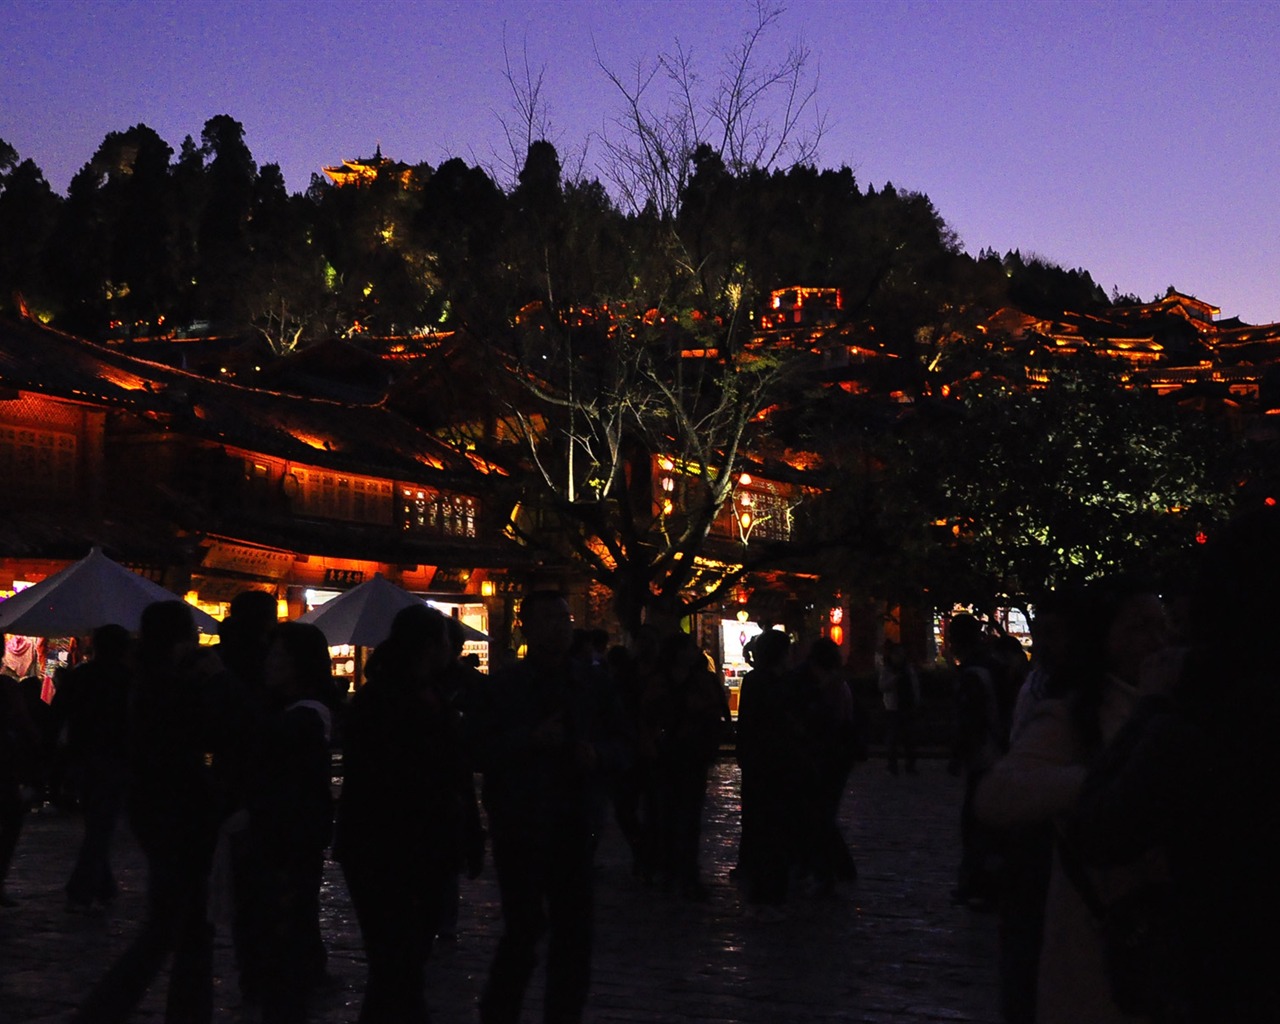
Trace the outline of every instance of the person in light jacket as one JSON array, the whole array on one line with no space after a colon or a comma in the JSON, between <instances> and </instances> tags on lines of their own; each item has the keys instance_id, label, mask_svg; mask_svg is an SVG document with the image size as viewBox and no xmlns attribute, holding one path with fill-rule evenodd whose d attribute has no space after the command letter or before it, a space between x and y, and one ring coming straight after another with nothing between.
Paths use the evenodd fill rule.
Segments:
<instances>
[{"instance_id":1,"label":"person in light jacket","mask_svg":"<svg viewBox=\"0 0 1280 1024\"><path fill-rule=\"evenodd\" d=\"M1119 580L1096 586L1081 599L1065 662L1049 682L1049 695L1039 703L1008 752L986 774L975 791L974 809L980 821L998 827L1064 819L1078 800L1088 761L1119 731L1137 703L1143 663L1168 645L1168 625L1163 604L1150 588L1135 581ZM1133 1020L1114 1004L1105 975L1099 926L1065 863L1061 845L1055 850L1048 891L1036 999L1036 1020L1041 1024L1117 1024ZM1120 894L1144 876L1142 866L1097 875L1093 880L1105 899Z\"/></svg>"}]
</instances>

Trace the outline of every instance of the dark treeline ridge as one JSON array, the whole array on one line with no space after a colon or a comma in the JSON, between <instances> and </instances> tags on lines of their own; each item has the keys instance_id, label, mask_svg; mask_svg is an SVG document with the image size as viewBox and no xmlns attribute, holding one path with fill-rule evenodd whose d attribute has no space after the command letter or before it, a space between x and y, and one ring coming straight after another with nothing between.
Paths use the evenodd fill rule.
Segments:
<instances>
[{"instance_id":1,"label":"dark treeline ridge","mask_svg":"<svg viewBox=\"0 0 1280 1024\"><path fill-rule=\"evenodd\" d=\"M205 334L263 337L279 352L351 333L404 337L460 328L479 333L504 330L529 303L543 303L555 321L585 309L657 310L676 319L693 313L741 330L744 311L759 312L771 289L794 285L842 288L848 318L866 323L883 348L905 350L925 330L951 329L1009 304L1034 313L1096 309L1109 299L1088 273L1015 253L968 255L926 195L893 187L861 186L849 168L730 169L710 147L698 148L674 213L625 212L599 180L567 176L551 143L534 142L516 182L504 188L483 168L453 158L437 166L371 159L378 172L359 186L340 186L315 173L306 192L289 194L278 164L257 164L238 121L222 113L175 149L144 123L109 133L60 197L37 166L0 139L0 312L24 310L57 328L97 341Z\"/></svg>"}]
</instances>

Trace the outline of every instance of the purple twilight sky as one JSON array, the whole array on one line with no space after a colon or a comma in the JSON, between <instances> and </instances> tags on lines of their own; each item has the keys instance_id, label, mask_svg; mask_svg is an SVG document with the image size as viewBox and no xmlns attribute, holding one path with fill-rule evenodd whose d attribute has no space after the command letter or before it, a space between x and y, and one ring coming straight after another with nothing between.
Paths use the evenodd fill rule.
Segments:
<instances>
[{"instance_id":1,"label":"purple twilight sky","mask_svg":"<svg viewBox=\"0 0 1280 1024\"><path fill-rule=\"evenodd\" d=\"M774 58L799 38L810 48L828 124L818 163L851 166L863 185L893 184L928 194L969 251L1017 249L1089 271L1102 286L1150 299L1171 284L1254 323L1280 321L1280 196L1273 177L1280 147L1280 4L1257 2L1088 2L790 0L765 51ZM241 121L256 161L280 163L291 190L302 190L322 164L381 151L402 161L437 163L451 155L499 167L505 155L499 116L510 116L510 91L503 78L503 49L545 71L544 96L562 158L585 150L588 165L603 154L597 137L620 112L618 96L598 68L597 59L624 73L681 43L709 77L752 19L750 5L733 0L0 0L0 136L36 162L60 193L108 132L146 122L175 148L219 112Z\"/></svg>"}]
</instances>

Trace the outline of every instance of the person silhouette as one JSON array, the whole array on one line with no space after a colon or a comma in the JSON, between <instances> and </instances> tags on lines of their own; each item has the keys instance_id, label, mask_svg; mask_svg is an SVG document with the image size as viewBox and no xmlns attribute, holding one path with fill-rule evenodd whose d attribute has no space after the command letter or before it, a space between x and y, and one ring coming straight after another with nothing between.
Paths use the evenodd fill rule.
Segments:
<instances>
[{"instance_id":1,"label":"person silhouette","mask_svg":"<svg viewBox=\"0 0 1280 1024\"><path fill-rule=\"evenodd\" d=\"M808 869L815 895L833 895L838 881L850 882L857 879L857 867L838 824L838 813L855 760L856 728L853 697L847 683L840 649L828 636L815 639L804 660L793 673L790 683L800 722L801 735L812 765L812 780L796 795L802 811L801 835L803 844L801 865Z\"/></svg>"},{"instance_id":2,"label":"person silhouette","mask_svg":"<svg viewBox=\"0 0 1280 1024\"><path fill-rule=\"evenodd\" d=\"M241 738L241 765L249 765L249 752L257 747L271 710L271 699L264 682L265 661L269 635L277 623L278 610L275 595L263 590L244 590L233 596L228 614L219 625L218 656L235 678L247 708L246 728ZM257 950L261 947L260 922L254 917L259 905L252 897L255 867L249 850L246 807L248 778L233 780L233 812L224 823L218 858L226 857L227 872L222 876L228 884L231 936L235 954L241 998L247 1003L256 1003L261 997Z\"/></svg>"},{"instance_id":3,"label":"person silhouette","mask_svg":"<svg viewBox=\"0 0 1280 1024\"><path fill-rule=\"evenodd\" d=\"M103 625L92 633L90 659L62 674L52 705L65 731L69 769L75 781L84 823L83 839L66 889L68 911L90 911L114 899L117 889L110 862L111 843L124 800L127 774L128 712L133 673L131 661L133 640L128 631L120 625Z\"/></svg>"},{"instance_id":4,"label":"person silhouette","mask_svg":"<svg viewBox=\"0 0 1280 1024\"><path fill-rule=\"evenodd\" d=\"M229 809L228 779L239 778L241 767L227 762L238 755L244 712L233 679L211 649L200 647L190 605L178 600L150 604L142 614L139 643L139 670L130 711L129 783L127 804L130 825L147 861L146 917L137 936L88 995L73 1018L76 1024L112 1024L124 1020L145 994L169 954L173 953L164 1019L171 1024L209 1024L213 1009L213 928L208 919L209 877L220 824Z\"/></svg>"},{"instance_id":5,"label":"person silhouette","mask_svg":"<svg viewBox=\"0 0 1280 1024\"><path fill-rule=\"evenodd\" d=\"M709 772L729 727L729 709L724 686L708 664L707 657L689 634L678 631L663 641L659 663L663 666L660 687L654 702L658 740L656 754L660 867L664 880L688 900L703 901L710 895L700 876L699 857L703 814Z\"/></svg>"},{"instance_id":6,"label":"person silhouette","mask_svg":"<svg viewBox=\"0 0 1280 1024\"><path fill-rule=\"evenodd\" d=\"M464 742L463 759L458 786L462 816L459 847L453 870L446 879L446 890L436 928L435 941L457 942L461 900L460 875L464 872L473 879L479 876L483 868L485 837L475 792L473 771L474 755L466 745L467 735L466 722L474 711L477 691L485 676L464 656L465 630L459 619L448 616L446 621L450 642L451 658L442 671L433 674L429 684L446 706Z\"/></svg>"},{"instance_id":7,"label":"person silhouette","mask_svg":"<svg viewBox=\"0 0 1280 1024\"><path fill-rule=\"evenodd\" d=\"M1032 712L1007 753L985 773L974 795L974 812L985 825L999 829L1046 821L1062 826L1078 799L1088 763L1103 750L1131 715L1138 700L1144 662L1167 646L1168 623L1162 602L1147 582L1123 577L1091 583L1076 604L1063 659L1048 681L1048 692ZM1043 936L1036 990L1036 1019L1043 1024L1088 1020L1102 1024L1132 1019L1115 1001L1104 970L1102 939L1081 880L1079 858L1058 839L1055 843L1045 903ZM1142 881L1142 871L1099 873L1092 883L1117 896Z\"/></svg>"},{"instance_id":8,"label":"person silhouette","mask_svg":"<svg viewBox=\"0 0 1280 1024\"><path fill-rule=\"evenodd\" d=\"M1014 696L1002 699L1000 673L979 620L965 612L952 617L946 629L946 651L956 669L954 688L956 711L953 769L963 774L964 786L960 818L961 852L952 902L983 910L995 908L998 895L999 834L975 814L974 801L977 788L993 764L1008 750L1009 722Z\"/></svg>"},{"instance_id":9,"label":"person silhouette","mask_svg":"<svg viewBox=\"0 0 1280 1024\"><path fill-rule=\"evenodd\" d=\"M771 628L754 637L745 653L751 668L742 681L739 698L736 751L741 773L742 822L738 864L733 877L745 883L749 913L766 921L780 919L789 888L789 874L796 857L795 840L799 824L796 800L812 768L803 748L802 729L786 670L791 644L788 633Z\"/></svg>"},{"instance_id":10,"label":"person silhouette","mask_svg":"<svg viewBox=\"0 0 1280 1024\"><path fill-rule=\"evenodd\" d=\"M268 638L263 677L271 709L254 749L247 781L247 897L254 905L256 948L252 952L261 988L263 1024L304 1024L310 991L325 977L326 953L320 926L320 891L326 852L332 841L333 817L331 745L338 702L327 641L317 626L287 621L276 626Z\"/></svg>"},{"instance_id":11,"label":"person silhouette","mask_svg":"<svg viewBox=\"0 0 1280 1024\"><path fill-rule=\"evenodd\" d=\"M454 657L446 616L425 605L407 607L396 614L387 638L371 655L366 670L366 683L350 699L343 722L343 780L339 798L333 855L341 867L361 931L367 962L367 981L358 1019L361 1024L422 1024L429 1019L424 990L425 967L457 866L467 799L474 803L471 775L465 760L456 715L433 683Z\"/></svg>"},{"instance_id":12,"label":"person silhouette","mask_svg":"<svg viewBox=\"0 0 1280 1024\"><path fill-rule=\"evenodd\" d=\"M556 591L533 591L522 600L519 623L528 647L526 657L495 675L481 689L475 724L475 747L483 776L482 799L488 815L492 854L501 893L503 928L479 1005L483 1024L516 1024L536 959L536 947L545 931L548 935L544 1020L559 1022L580 1022L589 990L593 907L593 863L596 835L607 805L609 776L625 766L628 749L621 705L606 673L588 659L572 659L573 620L565 597Z\"/></svg>"},{"instance_id":13,"label":"person silhouette","mask_svg":"<svg viewBox=\"0 0 1280 1024\"><path fill-rule=\"evenodd\" d=\"M886 767L890 773L897 775L899 771L899 756L903 758L905 769L908 774L916 774L915 722L921 698L919 675L907 659L905 648L900 642L886 639L883 645L881 663L878 675L878 688L881 692L886 722Z\"/></svg>"},{"instance_id":14,"label":"person silhouette","mask_svg":"<svg viewBox=\"0 0 1280 1024\"><path fill-rule=\"evenodd\" d=\"M29 807L29 800L23 795L23 788L33 775L33 765L41 739L39 729L32 720L21 694L17 679L5 672L0 672L0 907L9 908L17 906L17 902L6 890L5 883Z\"/></svg>"},{"instance_id":15,"label":"person silhouette","mask_svg":"<svg viewBox=\"0 0 1280 1024\"><path fill-rule=\"evenodd\" d=\"M1263 1024L1274 1020L1280 1000L1280 977L1274 969L1280 952L1275 923L1280 916L1280 876L1275 869L1273 836L1280 834L1280 776L1273 747L1280 724L1280 683L1271 639L1280 609L1275 583L1280 571L1280 509L1267 505L1241 514L1210 541L1195 575L1187 619L1189 647L1165 652L1144 664L1141 698L1130 719L1089 767L1079 798L1066 819L1065 842L1093 870L1113 871L1155 858L1164 866L1166 918L1152 918L1155 1013L1188 1024Z\"/></svg>"}]
</instances>

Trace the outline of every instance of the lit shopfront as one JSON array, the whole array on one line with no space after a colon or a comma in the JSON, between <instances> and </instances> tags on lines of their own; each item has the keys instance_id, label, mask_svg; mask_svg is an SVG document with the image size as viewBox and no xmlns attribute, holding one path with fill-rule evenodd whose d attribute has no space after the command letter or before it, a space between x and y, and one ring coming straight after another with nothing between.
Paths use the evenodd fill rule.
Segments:
<instances>
[{"instance_id":1,"label":"lit shopfront","mask_svg":"<svg viewBox=\"0 0 1280 1024\"><path fill-rule=\"evenodd\" d=\"M455 594L417 593L428 605L461 622L468 630L468 636L464 643L463 657L471 657L480 671L487 672L489 667L488 612L484 603L475 596ZM334 676L347 691L353 690L362 682L365 649L352 644L342 644L330 647ZM341 596L346 591L322 588L308 588L301 591L302 612L310 612Z\"/></svg>"},{"instance_id":2,"label":"lit shopfront","mask_svg":"<svg viewBox=\"0 0 1280 1024\"><path fill-rule=\"evenodd\" d=\"M746 659L745 648L749 641L763 631L762 625L750 620L742 621L735 617L720 619L720 637L723 677L728 693L731 714L736 720L741 679L751 668Z\"/></svg>"}]
</instances>

